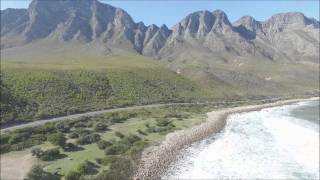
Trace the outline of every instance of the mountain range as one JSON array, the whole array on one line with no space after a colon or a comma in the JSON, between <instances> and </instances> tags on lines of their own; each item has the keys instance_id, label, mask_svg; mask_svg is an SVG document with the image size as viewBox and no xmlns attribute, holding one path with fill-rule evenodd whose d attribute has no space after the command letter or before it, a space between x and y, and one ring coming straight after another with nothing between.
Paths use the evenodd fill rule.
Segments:
<instances>
[{"instance_id":1,"label":"mountain range","mask_svg":"<svg viewBox=\"0 0 320 180\"><path fill-rule=\"evenodd\" d=\"M275 61L318 62L319 54L319 21L312 18L305 17L302 13L294 12L276 14L264 22L257 21L252 16L245 16L233 23L229 21L227 16L222 10L208 11L200 11L192 13L187 16L170 29L165 24L160 27L153 25L146 26L143 22L135 22L126 11L95 0L60 0L56 1L40 0L33 0L28 9L7 9L1 11L1 49L23 46L32 43L47 40L63 42L73 42L86 44L94 43L104 47L104 51L112 51L116 49L120 49L159 59L188 59L190 54L194 57L223 57L227 54L233 56L255 57Z\"/></svg>"}]
</instances>

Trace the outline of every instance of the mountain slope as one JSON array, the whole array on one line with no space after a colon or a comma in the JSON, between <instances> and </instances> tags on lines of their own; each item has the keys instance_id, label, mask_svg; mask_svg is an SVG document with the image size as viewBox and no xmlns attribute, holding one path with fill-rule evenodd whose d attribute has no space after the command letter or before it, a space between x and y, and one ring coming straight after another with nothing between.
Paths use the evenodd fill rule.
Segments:
<instances>
[{"instance_id":1,"label":"mountain slope","mask_svg":"<svg viewBox=\"0 0 320 180\"><path fill-rule=\"evenodd\" d=\"M1 11L1 89L4 93L1 97L1 108L4 119L1 123L9 124L23 120L31 120L70 113L127 105L179 101L201 101L225 99L254 98L300 94L319 91L319 22L306 17L300 13L287 13L275 15L265 22L260 22L249 16L245 16L234 23L230 22L226 14L220 10L212 11L200 11L192 13L179 22L171 29L165 26L145 25L141 22L137 23L124 10L93 0L59 0L55 1L33 0L28 9L8 9Z\"/></svg>"},{"instance_id":2,"label":"mountain slope","mask_svg":"<svg viewBox=\"0 0 320 180\"><path fill-rule=\"evenodd\" d=\"M254 18L246 16L242 18L233 24L230 23L225 13L219 10L213 12L205 11L196 12L189 15L173 27L173 33L168 39L165 46L160 52L162 57L178 58L182 55L183 57L184 48L191 49L201 47L201 49L206 49L208 55L227 54L234 56L253 57L276 61L308 61L317 62L319 55L318 49L319 47L319 24L316 20L310 19L299 13L291 13L277 14L273 16L268 20L264 22L257 22Z\"/></svg>"},{"instance_id":3,"label":"mountain slope","mask_svg":"<svg viewBox=\"0 0 320 180\"><path fill-rule=\"evenodd\" d=\"M121 9L105 4L99 2L95 0L69 0L65 1L61 0L56 1L34 0L30 5L28 10L17 10L9 9L1 11L1 32L2 42L1 47L4 48L23 45L41 40L57 40L63 42L75 42L84 43L95 42L101 44L101 46L131 50L141 53L144 46L157 47L160 42L166 39L170 32L165 26L158 28L153 25L147 27L142 23L135 23L127 12ZM154 50L146 50L146 54Z\"/></svg>"}]
</instances>

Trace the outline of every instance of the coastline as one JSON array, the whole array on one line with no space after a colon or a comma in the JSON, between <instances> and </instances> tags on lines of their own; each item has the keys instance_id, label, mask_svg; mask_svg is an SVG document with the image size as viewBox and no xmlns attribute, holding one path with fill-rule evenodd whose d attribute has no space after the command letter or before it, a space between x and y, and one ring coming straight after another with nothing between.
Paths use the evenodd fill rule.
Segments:
<instances>
[{"instance_id":1,"label":"coastline","mask_svg":"<svg viewBox=\"0 0 320 180\"><path fill-rule=\"evenodd\" d=\"M219 110L210 112L207 113L207 118L206 122L194 127L185 130L181 130L168 134L159 146L153 146L148 148L143 152L138 168L133 177L133 179L141 180L146 179L161 179L162 175L164 174L171 163L177 160L181 149L193 143L201 140L213 134L221 131L225 126L227 118L230 114L254 111L260 110L266 108L290 104L302 101L315 100L319 100L319 97L311 97L313 98L301 99L295 99L279 101L276 102L258 105L252 105L229 108Z\"/></svg>"}]
</instances>

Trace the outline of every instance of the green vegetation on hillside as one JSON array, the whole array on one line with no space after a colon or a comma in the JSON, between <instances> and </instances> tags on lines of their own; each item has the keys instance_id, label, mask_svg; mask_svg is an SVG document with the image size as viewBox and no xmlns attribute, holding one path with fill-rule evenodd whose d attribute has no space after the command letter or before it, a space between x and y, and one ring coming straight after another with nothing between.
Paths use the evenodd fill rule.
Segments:
<instances>
[{"instance_id":1,"label":"green vegetation on hillside","mask_svg":"<svg viewBox=\"0 0 320 180\"><path fill-rule=\"evenodd\" d=\"M58 116L96 110L142 104L173 102L189 102L208 95L207 91L200 88L196 83L179 76L173 72L160 68L155 68L147 69L139 68L127 70L119 69L93 70L57 70L29 69L13 68L11 69L4 69L1 73L2 80L1 85L2 94L1 95L1 124L5 125Z\"/></svg>"},{"instance_id":2,"label":"green vegetation on hillside","mask_svg":"<svg viewBox=\"0 0 320 180\"><path fill-rule=\"evenodd\" d=\"M84 112L127 106L157 103L187 102L196 101L208 101L226 99L252 99L256 98L300 94L307 92L316 92L318 86L315 68L309 65L296 64L292 65L279 65L275 63L249 59L242 63L238 62L228 63L207 59L194 59L195 65L185 64L177 60L171 63L152 60L145 57L131 54L113 55L104 56L92 52L85 56L82 51L58 53L48 52L44 54L40 52L34 53L22 52L27 55L22 58L14 54L3 56L1 64L1 100L0 104L1 110L1 125L6 126L36 120ZM309 74L299 69L308 69ZM177 68L181 70L181 74L176 73Z\"/></svg>"}]
</instances>

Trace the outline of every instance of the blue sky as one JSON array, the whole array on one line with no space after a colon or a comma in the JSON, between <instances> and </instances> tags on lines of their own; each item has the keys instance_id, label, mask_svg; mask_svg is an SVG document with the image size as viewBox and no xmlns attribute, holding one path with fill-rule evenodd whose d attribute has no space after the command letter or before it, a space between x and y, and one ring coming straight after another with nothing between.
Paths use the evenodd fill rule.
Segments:
<instances>
[{"instance_id":1,"label":"blue sky","mask_svg":"<svg viewBox=\"0 0 320 180\"><path fill-rule=\"evenodd\" d=\"M162 1L156 0L142 0L138 1L130 0L127 1L103 0L104 2L123 9L127 11L133 18L136 22L143 21L147 26L153 23L159 25L165 24L170 27L187 15L192 12L200 10L207 10L212 11L219 8L225 12L232 23L244 15L250 15L261 21L268 19L272 15L276 13L294 11L298 11L304 13L306 16L315 18L319 20L319 0L302 0L298 1L290 0L274 0L270 1L266 0L260 0L252 1L248 0L236 1L232 0L218 1L186 0L188 1L178 0L173 1L167 0ZM1 9L12 8L27 8L31 0L1 0Z\"/></svg>"}]
</instances>

